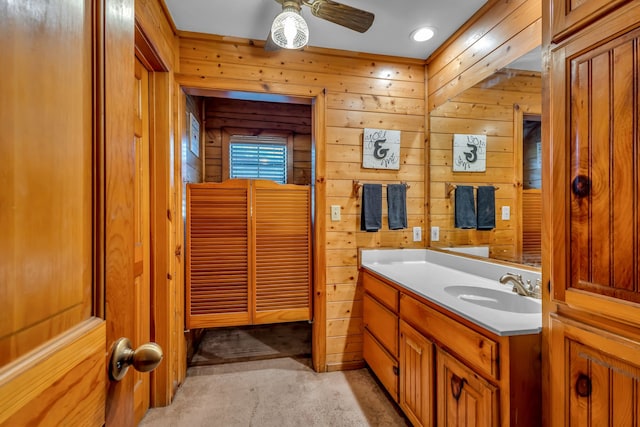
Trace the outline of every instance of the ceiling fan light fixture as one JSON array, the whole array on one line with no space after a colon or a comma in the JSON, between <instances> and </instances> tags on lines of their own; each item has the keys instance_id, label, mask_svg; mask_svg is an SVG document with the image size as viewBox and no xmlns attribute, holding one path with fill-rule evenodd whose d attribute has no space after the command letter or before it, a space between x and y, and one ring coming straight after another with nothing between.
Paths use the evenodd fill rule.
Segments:
<instances>
[{"instance_id":1,"label":"ceiling fan light fixture","mask_svg":"<svg viewBox=\"0 0 640 427\"><path fill-rule=\"evenodd\" d=\"M422 27L415 30L411 33L411 39L414 41L419 42L423 42L431 39L435 34L435 29L431 27Z\"/></svg>"},{"instance_id":2,"label":"ceiling fan light fixture","mask_svg":"<svg viewBox=\"0 0 640 427\"><path fill-rule=\"evenodd\" d=\"M290 49L300 49L308 44L309 34L307 23L301 15L298 7L289 5L285 5L282 12L273 20L271 31L271 36L274 43L283 48Z\"/></svg>"}]
</instances>

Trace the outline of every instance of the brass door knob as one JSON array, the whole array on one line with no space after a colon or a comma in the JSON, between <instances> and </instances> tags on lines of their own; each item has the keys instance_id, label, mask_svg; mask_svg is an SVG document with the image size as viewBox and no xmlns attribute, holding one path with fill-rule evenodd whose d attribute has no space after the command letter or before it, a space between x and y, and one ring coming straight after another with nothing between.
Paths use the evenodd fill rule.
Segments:
<instances>
[{"instance_id":1,"label":"brass door knob","mask_svg":"<svg viewBox=\"0 0 640 427\"><path fill-rule=\"evenodd\" d=\"M129 339L125 338L119 338L114 345L110 362L109 373L112 380L119 381L123 378L127 371L129 366L133 366L137 371L144 372L149 372L156 368L162 360L163 356L163 352L161 348L158 344L152 342L143 344L134 350Z\"/></svg>"}]
</instances>

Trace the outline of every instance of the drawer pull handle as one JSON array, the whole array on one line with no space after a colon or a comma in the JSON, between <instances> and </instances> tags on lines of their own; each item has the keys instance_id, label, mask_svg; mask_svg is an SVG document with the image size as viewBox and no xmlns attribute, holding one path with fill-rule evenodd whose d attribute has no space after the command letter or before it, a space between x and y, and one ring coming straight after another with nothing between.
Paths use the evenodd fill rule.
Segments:
<instances>
[{"instance_id":1,"label":"drawer pull handle","mask_svg":"<svg viewBox=\"0 0 640 427\"><path fill-rule=\"evenodd\" d=\"M589 177L585 175L579 175L574 178L572 185L572 191L576 197L581 198L588 196L590 193L591 185L591 181Z\"/></svg>"},{"instance_id":2,"label":"drawer pull handle","mask_svg":"<svg viewBox=\"0 0 640 427\"><path fill-rule=\"evenodd\" d=\"M581 397L589 397L592 391L592 384L590 378L584 374L580 374L576 382L575 387L576 393Z\"/></svg>"},{"instance_id":3,"label":"drawer pull handle","mask_svg":"<svg viewBox=\"0 0 640 427\"><path fill-rule=\"evenodd\" d=\"M399 376L399 368L397 366L393 366L392 370L395 376Z\"/></svg>"},{"instance_id":4,"label":"drawer pull handle","mask_svg":"<svg viewBox=\"0 0 640 427\"><path fill-rule=\"evenodd\" d=\"M456 401L458 401L462 392L466 379L458 377L457 375L453 374L452 375L450 381L450 383L452 395Z\"/></svg>"}]
</instances>

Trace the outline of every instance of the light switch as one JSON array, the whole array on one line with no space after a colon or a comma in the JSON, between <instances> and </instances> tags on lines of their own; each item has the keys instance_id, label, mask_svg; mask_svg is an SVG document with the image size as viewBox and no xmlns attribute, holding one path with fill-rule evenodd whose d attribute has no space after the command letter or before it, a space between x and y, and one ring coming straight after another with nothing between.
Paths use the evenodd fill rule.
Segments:
<instances>
[{"instance_id":1,"label":"light switch","mask_svg":"<svg viewBox=\"0 0 640 427\"><path fill-rule=\"evenodd\" d=\"M422 231L421 227L413 227L413 241L415 242L422 241Z\"/></svg>"},{"instance_id":2,"label":"light switch","mask_svg":"<svg viewBox=\"0 0 640 427\"><path fill-rule=\"evenodd\" d=\"M331 220L334 221L340 221L341 217L341 206L339 205L331 205Z\"/></svg>"},{"instance_id":3,"label":"light switch","mask_svg":"<svg viewBox=\"0 0 640 427\"><path fill-rule=\"evenodd\" d=\"M502 220L510 220L510 206L502 206Z\"/></svg>"},{"instance_id":4,"label":"light switch","mask_svg":"<svg viewBox=\"0 0 640 427\"><path fill-rule=\"evenodd\" d=\"M431 229L431 241L439 241L439 227L437 226L432 226Z\"/></svg>"}]
</instances>

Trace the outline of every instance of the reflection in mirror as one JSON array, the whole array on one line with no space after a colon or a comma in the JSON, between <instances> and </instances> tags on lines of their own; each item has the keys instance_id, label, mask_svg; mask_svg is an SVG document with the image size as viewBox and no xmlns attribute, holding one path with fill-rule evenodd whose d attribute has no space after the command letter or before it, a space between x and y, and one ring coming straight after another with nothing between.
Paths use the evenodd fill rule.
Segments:
<instances>
[{"instance_id":1,"label":"reflection in mirror","mask_svg":"<svg viewBox=\"0 0 640 427\"><path fill-rule=\"evenodd\" d=\"M451 248L478 256L486 255L495 259L529 265L539 266L541 261L541 140L540 135L541 97L541 56L538 48L433 110L430 119L431 142L430 155L430 201L431 227L438 227L438 240L432 238L431 246L443 249ZM457 186L468 185L474 187L474 199L477 194L477 186L495 186L495 228L488 230L455 228L455 193L450 184ZM455 157L453 147L454 135L486 135L486 161L482 171L454 170Z\"/></svg>"}]
</instances>

